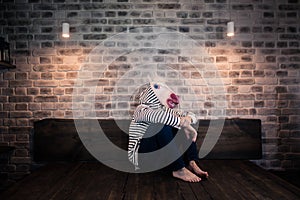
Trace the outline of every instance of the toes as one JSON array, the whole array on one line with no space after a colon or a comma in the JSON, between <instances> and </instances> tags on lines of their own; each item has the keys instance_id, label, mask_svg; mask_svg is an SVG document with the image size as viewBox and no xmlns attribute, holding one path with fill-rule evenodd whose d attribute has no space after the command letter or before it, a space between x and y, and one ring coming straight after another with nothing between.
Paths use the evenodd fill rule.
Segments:
<instances>
[{"instance_id":1,"label":"toes","mask_svg":"<svg viewBox=\"0 0 300 200\"><path fill-rule=\"evenodd\" d=\"M194 182L200 182L201 180L201 178L198 178L193 181Z\"/></svg>"},{"instance_id":2,"label":"toes","mask_svg":"<svg viewBox=\"0 0 300 200\"><path fill-rule=\"evenodd\" d=\"M183 169L183 171L179 173L180 172L173 172L173 176L187 182L200 182L202 179L196 175L192 173L192 172L187 169Z\"/></svg>"},{"instance_id":3,"label":"toes","mask_svg":"<svg viewBox=\"0 0 300 200\"><path fill-rule=\"evenodd\" d=\"M200 182L201 180L201 178L197 176L193 177L190 179L190 182Z\"/></svg>"},{"instance_id":4,"label":"toes","mask_svg":"<svg viewBox=\"0 0 300 200\"><path fill-rule=\"evenodd\" d=\"M209 176L207 172L203 172L202 175L206 177L207 179L208 177Z\"/></svg>"}]
</instances>

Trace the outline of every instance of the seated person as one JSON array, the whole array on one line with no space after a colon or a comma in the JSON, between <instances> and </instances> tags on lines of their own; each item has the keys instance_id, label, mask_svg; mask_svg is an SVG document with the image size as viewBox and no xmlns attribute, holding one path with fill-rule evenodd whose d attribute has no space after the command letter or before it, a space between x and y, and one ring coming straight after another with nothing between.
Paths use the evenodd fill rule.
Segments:
<instances>
[{"instance_id":1,"label":"seated person","mask_svg":"<svg viewBox=\"0 0 300 200\"><path fill-rule=\"evenodd\" d=\"M197 120L194 114L189 112L183 112L175 109L179 104L179 98L167 85L160 83L149 83L148 87L140 94L140 104L135 111L129 129L129 134L128 155L130 162L132 162L136 170L140 169L139 161L138 157L139 153L147 153L156 151L170 144L169 148L173 154L177 155L176 160L167 167L171 170L173 176L184 181L193 182L197 182L201 181L201 176L208 177L208 173L202 170L196 163L199 159L198 159L196 143L195 143L197 136L197 131L190 125L195 122L196 124ZM172 140L174 139L179 129L183 129L187 142L190 138L191 143L185 152L181 155L179 148ZM163 124L163 126L158 133L151 137L144 137L149 128L152 124ZM147 159L143 159L141 164L147 163Z\"/></svg>"}]
</instances>

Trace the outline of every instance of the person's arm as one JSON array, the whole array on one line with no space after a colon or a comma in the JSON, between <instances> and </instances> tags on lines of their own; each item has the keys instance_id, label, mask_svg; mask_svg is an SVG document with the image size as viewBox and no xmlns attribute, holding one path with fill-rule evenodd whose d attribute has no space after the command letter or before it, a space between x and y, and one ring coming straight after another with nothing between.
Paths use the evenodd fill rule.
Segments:
<instances>
[{"instance_id":1,"label":"person's arm","mask_svg":"<svg viewBox=\"0 0 300 200\"><path fill-rule=\"evenodd\" d=\"M197 123L197 119L195 114L191 112L187 112L180 110L168 108L167 107L163 107L163 109L167 112L169 112L179 117L189 117L191 121L191 124L195 124Z\"/></svg>"},{"instance_id":2,"label":"person's arm","mask_svg":"<svg viewBox=\"0 0 300 200\"><path fill-rule=\"evenodd\" d=\"M179 117L175 115L170 112L166 112L165 110L161 109L152 109L147 106L142 105L138 106L133 116L135 122L140 122L161 123L167 125L172 126L179 129L183 128L186 135L188 139L191 137L192 141L196 141L197 135L197 131L191 126L192 120L193 119L189 116L185 116Z\"/></svg>"},{"instance_id":3,"label":"person's arm","mask_svg":"<svg viewBox=\"0 0 300 200\"><path fill-rule=\"evenodd\" d=\"M145 122L156 123L160 123L164 124L178 128L180 128L180 117L177 116L172 114L172 113L164 111L163 109L151 109L150 107L142 105L139 105L133 115L134 121L139 122L143 121Z\"/></svg>"}]
</instances>

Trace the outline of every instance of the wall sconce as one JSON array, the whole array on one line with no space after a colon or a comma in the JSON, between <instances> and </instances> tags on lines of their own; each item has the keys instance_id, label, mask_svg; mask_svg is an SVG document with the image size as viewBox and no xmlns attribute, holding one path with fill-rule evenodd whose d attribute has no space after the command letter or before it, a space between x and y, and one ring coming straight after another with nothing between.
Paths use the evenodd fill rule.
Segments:
<instances>
[{"instance_id":1,"label":"wall sconce","mask_svg":"<svg viewBox=\"0 0 300 200\"><path fill-rule=\"evenodd\" d=\"M62 22L62 37L67 38L71 37L70 36L69 29L69 23L64 22L63 24Z\"/></svg>"},{"instance_id":2,"label":"wall sconce","mask_svg":"<svg viewBox=\"0 0 300 200\"><path fill-rule=\"evenodd\" d=\"M235 22L231 21L227 23L227 36L231 37L234 36L234 23Z\"/></svg>"},{"instance_id":3,"label":"wall sconce","mask_svg":"<svg viewBox=\"0 0 300 200\"><path fill-rule=\"evenodd\" d=\"M227 36L230 37L234 36L234 21L231 20L231 1L229 0L229 11L230 19L228 23L227 21Z\"/></svg>"},{"instance_id":4,"label":"wall sconce","mask_svg":"<svg viewBox=\"0 0 300 200\"><path fill-rule=\"evenodd\" d=\"M5 42L4 38L2 37L0 37L0 69L15 68L15 66L11 64L10 51L10 46L8 42Z\"/></svg>"}]
</instances>

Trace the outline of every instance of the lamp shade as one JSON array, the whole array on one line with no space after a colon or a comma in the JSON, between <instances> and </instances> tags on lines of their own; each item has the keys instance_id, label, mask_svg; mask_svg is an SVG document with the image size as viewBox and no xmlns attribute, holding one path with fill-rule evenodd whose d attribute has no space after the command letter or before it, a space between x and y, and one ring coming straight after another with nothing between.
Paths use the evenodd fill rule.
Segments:
<instances>
[{"instance_id":1,"label":"lamp shade","mask_svg":"<svg viewBox=\"0 0 300 200\"><path fill-rule=\"evenodd\" d=\"M234 36L234 23L235 22L231 21L227 23L227 36L232 37L230 36Z\"/></svg>"},{"instance_id":2,"label":"lamp shade","mask_svg":"<svg viewBox=\"0 0 300 200\"><path fill-rule=\"evenodd\" d=\"M70 36L69 31L69 23L63 23L62 26L62 37L67 38L71 37Z\"/></svg>"}]
</instances>

